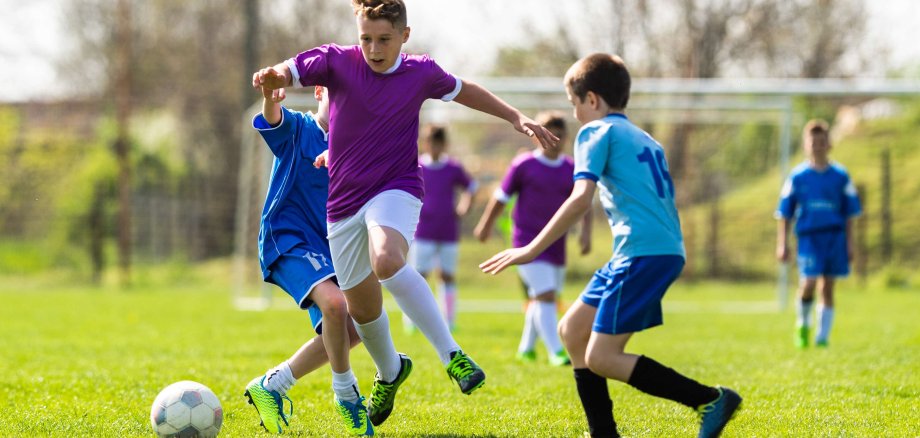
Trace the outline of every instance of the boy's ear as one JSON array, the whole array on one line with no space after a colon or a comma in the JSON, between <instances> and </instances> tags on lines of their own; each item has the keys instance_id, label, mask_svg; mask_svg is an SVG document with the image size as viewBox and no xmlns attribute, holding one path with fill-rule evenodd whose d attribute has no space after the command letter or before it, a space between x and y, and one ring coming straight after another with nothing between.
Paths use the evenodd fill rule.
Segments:
<instances>
[{"instance_id":1,"label":"boy's ear","mask_svg":"<svg viewBox=\"0 0 920 438\"><path fill-rule=\"evenodd\" d=\"M409 26L407 26L403 29L402 33L403 37L403 44L405 44L408 40L410 35L411 29Z\"/></svg>"},{"instance_id":2,"label":"boy's ear","mask_svg":"<svg viewBox=\"0 0 920 438\"><path fill-rule=\"evenodd\" d=\"M600 100L596 93L592 91L588 91L584 99L592 109L598 109L600 105Z\"/></svg>"}]
</instances>

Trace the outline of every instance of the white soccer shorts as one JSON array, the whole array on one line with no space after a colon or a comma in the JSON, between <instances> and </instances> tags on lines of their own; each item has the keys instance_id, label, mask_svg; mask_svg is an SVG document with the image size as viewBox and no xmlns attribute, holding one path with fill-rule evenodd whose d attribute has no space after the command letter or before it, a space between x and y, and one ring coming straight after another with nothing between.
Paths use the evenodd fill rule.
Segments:
<instances>
[{"instance_id":1,"label":"white soccer shorts","mask_svg":"<svg viewBox=\"0 0 920 438\"><path fill-rule=\"evenodd\" d=\"M554 291L558 294L562 291L565 273L565 267L556 265L543 261L535 261L530 263L518 266L518 273L523 281L528 286L528 295L532 298L545 292Z\"/></svg>"},{"instance_id":2,"label":"white soccer shorts","mask_svg":"<svg viewBox=\"0 0 920 438\"><path fill-rule=\"evenodd\" d=\"M409 252L409 260L411 265L419 272L425 274L432 272L436 267L443 273L450 275L455 273L458 260L458 243L454 242L446 242L417 239L412 245Z\"/></svg>"},{"instance_id":3,"label":"white soccer shorts","mask_svg":"<svg viewBox=\"0 0 920 438\"><path fill-rule=\"evenodd\" d=\"M369 249L368 230L377 226L386 226L399 232L406 239L407 245L412 243L418 222L422 203L419 199L401 190L387 190L373 197L354 215L333 223L327 223L328 237L333 264L340 287L344 292L354 287L366 278L372 271Z\"/></svg>"}]
</instances>

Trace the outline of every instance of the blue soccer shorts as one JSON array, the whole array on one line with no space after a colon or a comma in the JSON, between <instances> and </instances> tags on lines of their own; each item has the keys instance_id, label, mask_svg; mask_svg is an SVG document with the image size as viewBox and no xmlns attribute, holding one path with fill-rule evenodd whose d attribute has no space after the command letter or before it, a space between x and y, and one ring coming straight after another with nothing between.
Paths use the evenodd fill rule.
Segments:
<instances>
[{"instance_id":1,"label":"blue soccer shorts","mask_svg":"<svg viewBox=\"0 0 920 438\"><path fill-rule=\"evenodd\" d=\"M292 297L299 307L308 311L313 327L317 334L322 334L322 313L316 304L308 297L315 287L324 281L331 280L335 281L335 274L330 257L322 252L313 251L308 247L298 246L279 257L269 268L270 273L266 281L277 285Z\"/></svg>"},{"instance_id":2,"label":"blue soccer shorts","mask_svg":"<svg viewBox=\"0 0 920 438\"><path fill-rule=\"evenodd\" d=\"M801 277L812 278L823 276L843 277L849 274L849 261L847 251L846 235L844 229L803 234L798 236L797 261Z\"/></svg>"},{"instance_id":3,"label":"blue soccer shorts","mask_svg":"<svg viewBox=\"0 0 920 438\"><path fill-rule=\"evenodd\" d=\"M663 324L661 301L668 288L678 277L685 263L684 257L677 255L663 255L661 256L644 256L632 258L624 258L609 262L603 267L597 270L580 296L582 302L598 309L592 329L593 331L612 335L637 332Z\"/></svg>"}]
</instances>

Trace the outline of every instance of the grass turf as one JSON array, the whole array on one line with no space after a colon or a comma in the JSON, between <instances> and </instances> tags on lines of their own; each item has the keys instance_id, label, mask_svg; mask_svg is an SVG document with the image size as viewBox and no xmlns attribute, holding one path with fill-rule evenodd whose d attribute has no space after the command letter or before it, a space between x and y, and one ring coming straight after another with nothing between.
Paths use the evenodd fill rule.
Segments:
<instances>
[{"instance_id":1,"label":"grass turf","mask_svg":"<svg viewBox=\"0 0 920 438\"><path fill-rule=\"evenodd\" d=\"M261 434L256 413L242 398L243 387L251 378L288 357L311 334L305 314L285 304L260 313L234 310L224 282L193 282L182 287L140 286L126 292L70 286L31 288L16 282L0 283L0 436L150 436L149 407L159 390L175 381L189 379L209 385L222 401L225 417L221 436L251 436ZM647 355L701 381L733 387L746 398L740 412L726 430L724 436L914 436L920 428L920 330L915 317L920 301L917 291L860 291L847 282L838 294L837 317L830 349L798 351L792 347L793 311L773 312L769 303L776 298L772 284L678 283L665 299L666 325L634 337L628 351ZM393 416L376 431L380 436L580 436L586 428L569 368L550 368L541 345L538 364L523 365L513 360L522 322L521 313L460 313L457 340L488 372L487 385L469 397L462 395L446 375L430 346L420 334L406 335L400 330L399 313L390 311L396 347L413 357L416 369L399 394ZM643 394L621 383L609 382L620 432L635 437L696 436L696 415L687 408ZM342 429L334 419L328 367L303 378L290 393L296 409L289 433L296 436L338 436ZM471 277L460 298L519 301L521 294L512 274L491 280ZM351 358L364 395L369 395L374 369L367 353L359 345ZM565 298L574 300L580 285L569 284Z\"/></svg>"}]
</instances>

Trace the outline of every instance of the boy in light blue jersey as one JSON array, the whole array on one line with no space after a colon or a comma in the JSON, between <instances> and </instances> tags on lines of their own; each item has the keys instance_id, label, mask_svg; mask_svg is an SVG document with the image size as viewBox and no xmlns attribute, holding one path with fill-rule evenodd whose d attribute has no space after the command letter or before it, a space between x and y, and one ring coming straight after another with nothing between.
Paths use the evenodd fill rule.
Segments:
<instances>
[{"instance_id":1,"label":"boy in light blue jersey","mask_svg":"<svg viewBox=\"0 0 920 438\"><path fill-rule=\"evenodd\" d=\"M304 345L289 359L254 379L247 385L245 395L258 411L262 424L269 432L280 433L288 424L288 415L283 408L283 401L296 380L319 367L328 359L333 375L332 383L335 407L348 432L355 435L374 435L355 375L350 368L349 351L359 340L347 311L345 297L336 282L326 235L325 212L329 177L326 169L321 167L328 147L327 138L329 104L322 87L315 87L314 94L320 104L316 114L296 112L280 106L285 90L273 90L263 87L263 111L253 119L253 126L262 136L275 157L268 191L261 219L259 238L259 254L264 280L279 286L291 296L301 309L307 310L318 336Z\"/></svg>"},{"instance_id":2,"label":"boy in light blue jersey","mask_svg":"<svg viewBox=\"0 0 920 438\"><path fill-rule=\"evenodd\" d=\"M565 74L565 87L576 118L585 124L577 134L575 148L575 185L569 197L539 234L526 246L503 251L480 265L484 272L496 274L509 265L529 263L583 216L590 207L597 186L614 238L612 260L594 274L577 302L572 305L559 324L559 331L572 360L577 390L586 414L591 435L597 437L618 436L605 378L617 379L649 394L675 401L697 410L701 416L700 437L718 437L740 404L742 398L730 388L705 386L647 357L624 353L625 346L634 333L662 324L661 300L670 284L678 277L684 264L685 253L674 197L674 188L662 148L652 137L631 123L623 113L629 100L630 76L621 58L607 54L592 54L578 61Z\"/></svg>"},{"instance_id":3,"label":"boy in light blue jersey","mask_svg":"<svg viewBox=\"0 0 920 438\"><path fill-rule=\"evenodd\" d=\"M816 346L827 347L834 314L834 302L833 295L835 278L846 276L849 272L849 263L852 257L852 219L861 213L861 207L857 192L844 167L829 160L830 145L828 124L821 120L813 120L807 123L803 131L803 147L808 160L794 168L783 186L777 211L778 227L776 256L781 263L788 260L788 236L793 220L798 243L798 254L797 259L801 278L798 293L795 344L799 349L809 346L810 319L815 290L820 278L820 303L818 307L818 328L815 340Z\"/></svg>"}]
</instances>

